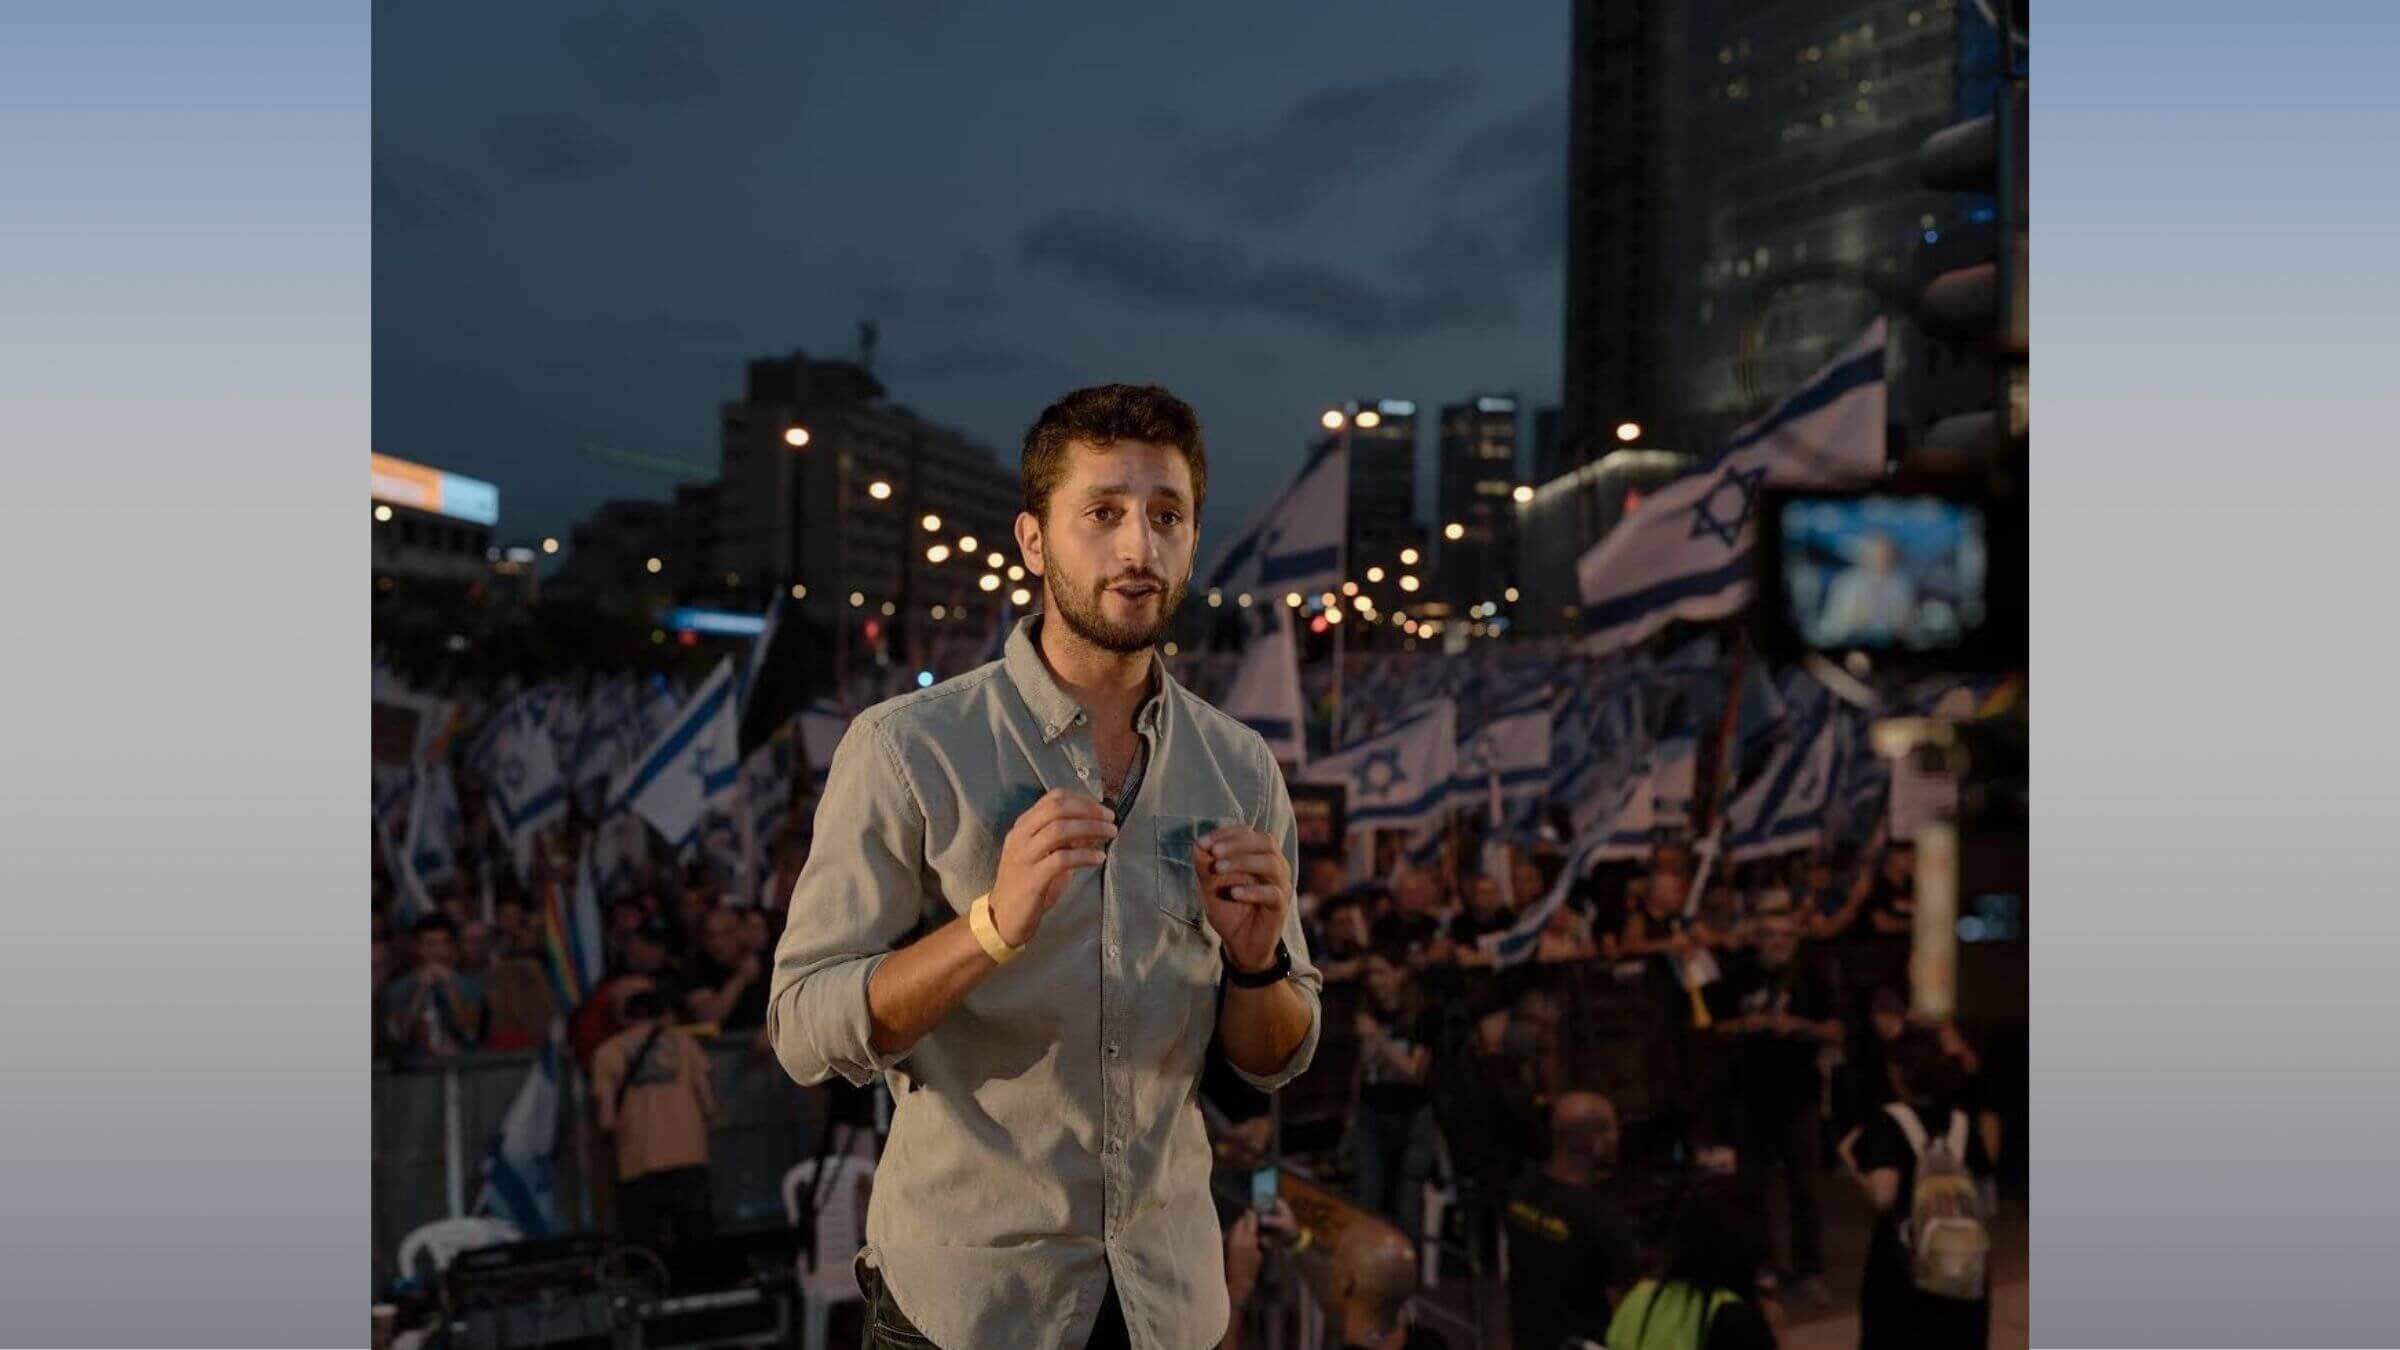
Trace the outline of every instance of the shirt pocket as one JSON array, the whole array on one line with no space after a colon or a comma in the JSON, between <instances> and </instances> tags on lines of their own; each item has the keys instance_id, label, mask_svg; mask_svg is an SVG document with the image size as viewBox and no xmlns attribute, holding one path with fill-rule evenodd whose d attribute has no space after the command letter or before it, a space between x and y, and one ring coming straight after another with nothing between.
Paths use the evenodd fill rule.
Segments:
<instances>
[{"instance_id":1,"label":"shirt pocket","mask_svg":"<svg viewBox=\"0 0 2400 1350\"><path fill-rule=\"evenodd\" d=\"M1155 904L1168 918L1213 934L1207 924L1194 857L1199 839L1213 829L1213 822L1207 817L1163 815L1152 818L1154 845L1149 882Z\"/></svg>"}]
</instances>

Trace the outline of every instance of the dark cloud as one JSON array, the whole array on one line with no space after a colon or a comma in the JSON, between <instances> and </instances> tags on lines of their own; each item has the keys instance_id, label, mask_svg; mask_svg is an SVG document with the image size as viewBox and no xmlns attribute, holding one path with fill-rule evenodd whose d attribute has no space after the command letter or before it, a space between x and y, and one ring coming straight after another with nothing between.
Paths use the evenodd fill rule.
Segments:
<instances>
[{"instance_id":1,"label":"dark cloud","mask_svg":"<svg viewBox=\"0 0 2400 1350\"><path fill-rule=\"evenodd\" d=\"M967 249L955 261L948 272L930 277L906 272L891 264L870 269L861 297L871 315L881 320L927 320L944 321L988 315L1000 308L999 264L983 249Z\"/></svg>"},{"instance_id":2,"label":"dark cloud","mask_svg":"<svg viewBox=\"0 0 2400 1350\"><path fill-rule=\"evenodd\" d=\"M1183 158L1183 177L1190 188L1235 218L1262 224L1287 221L1307 209L1331 189L1353 184L1379 165L1409 159L1427 143L1474 83L1465 73L1419 73L1331 87L1306 94L1273 123L1254 132L1204 141Z\"/></svg>"},{"instance_id":3,"label":"dark cloud","mask_svg":"<svg viewBox=\"0 0 2400 1350\"><path fill-rule=\"evenodd\" d=\"M472 173L397 152L376 151L372 156L372 216L377 229L405 230L434 227L484 212L489 207L489 194Z\"/></svg>"},{"instance_id":4,"label":"dark cloud","mask_svg":"<svg viewBox=\"0 0 2400 1350\"><path fill-rule=\"evenodd\" d=\"M703 102L720 92L725 64L710 49L710 33L688 9L663 9L644 14L610 13L592 15L573 28L572 45L589 66L594 78L612 99L653 106L689 106Z\"/></svg>"},{"instance_id":5,"label":"dark cloud","mask_svg":"<svg viewBox=\"0 0 2400 1350\"><path fill-rule=\"evenodd\" d=\"M492 149L503 167L520 181L587 180L604 177L625 166L632 156L624 143L586 123L545 115L513 119L501 125L492 135Z\"/></svg>"},{"instance_id":6,"label":"dark cloud","mask_svg":"<svg viewBox=\"0 0 2400 1350\"><path fill-rule=\"evenodd\" d=\"M1191 313L1270 315L1359 343L1418 336L1440 329L1505 322L1517 312L1505 285L1462 284L1460 268L1424 275L1397 287L1317 262L1279 259L1254 264L1245 250L1232 240L1183 232L1120 213L1082 208L1055 213L1028 229L1021 243L1026 260L1127 300Z\"/></svg>"},{"instance_id":7,"label":"dark cloud","mask_svg":"<svg viewBox=\"0 0 2400 1350\"><path fill-rule=\"evenodd\" d=\"M1563 157L1519 191L1507 214L1513 225L1509 249L1511 260L1526 271L1544 271L1564 267L1566 256L1567 173Z\"/></svg>"},{"instance_id":8,"label":"dark cloud","mask_svg":"<svg viewBox=\"0 0 2400 1350\"><path fill-rule=\"evenodd\" d=\"M1453 153L1445 177L1452 182L1510 181L1556 169L1566 159L1568 130L1565 96L1554 94L1543 97L1522 110L1490 122L1468 136Z\"/></svg>"},{"instance_id":9,"label":"dark cloud","mask_svg":"<svg viewBox=\"0 0 2400 1350\"><path fill-rule=\"evenodd\" d=\"M920 380L937 380L989 378L1018 378L1055 375L1064 368L1057 362L1022 345L983 344L962 341L919 353L896 352L878 368L885 373Z\"/></svg>"}]
</instances>

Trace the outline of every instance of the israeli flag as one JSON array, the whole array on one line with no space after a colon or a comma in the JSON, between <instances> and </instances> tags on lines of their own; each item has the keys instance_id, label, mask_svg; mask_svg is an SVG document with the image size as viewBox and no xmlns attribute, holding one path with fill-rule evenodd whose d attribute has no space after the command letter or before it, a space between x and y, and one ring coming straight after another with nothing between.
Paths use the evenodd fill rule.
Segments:
<instances>
[{"instance_id":1,"label":"israeli flag","mask_svg":"<svg viewBox=\"0 0 2400 1350\"><path fill-rule=\"evenodd\" d=\"M826 783L834 753L847 729L849 720L828 701L820 701L804 709L799 716L800 750L808 769L809 781L814 789L821 792Z\"/></svg>"},{"instance_id":2,"label":"israeli flag","mask_svg":"<svg viewBox=\"0 0 2400 1350\"><path fill-rule=\"evenodd\" d=\"M474 1206L474 1214L504 1219L527 1237L545 1236L557 1229L556 1174L560 1119L557 1045L560 1033L555 1023L552 1037L526 1075L490 1143L483 1167L483 1184Z\"/></svg>"},{"instance_id":3,"label":"israeli flag","mask_svg":"<svg viewBox=\"0 0 2400 1350\"><path fill-rule=\"evenodd\" d=\"M1445 816L1457 771L1456 705L1446 697L1415 709L1410 716L1372 738L1356 743L1307 767L1301 774L1303 781L1346 784L1349 831L1438 827Z\"/></svg>"},{"instance_id":4,"label":"israeli flag","mask_svg":"<svg viewBox=\"0 0 2400 1350\"><path fill-rule=\"evenodd\" d=\"M1610 791L1597 799L1593 807L1576 811L1574 817L1579 839L1589 847L1593 861L1646 859L1654 845L1659 824L1655 809L1655 791L1649 765L1643 764L1617 778Z\"/></svg>"},{"instance_id":5,"label":"israeli flag","mask_svg":"<svg viewBox=\"0 0 2400 1350\"><path fill-rule=\"evenodd\" d=\"M1697 739L1687 735L1659 741L1653 752L1651 775L1657 824L1669 828L1688 827L1692 821L1696 798Z\"/></svg>"},{"instance_id":6,"label":"israeli flag","mask_svg":"<svg viewBox=\"0 0 2400 1350\"><path fill-rule=\"evenodd\" d=\"M731 799L739 780L736 669L733 659L726 657L610 788L611 809L630 808L679 849L690 841L709 808Z\"/></svg>"},{"instance_id":7,"label":"israeli flag","mask_svg":"<svg viewBox=\"0 0 2400 1350\"><path fill-rule=\"evenodd\" d=\"M1577 565L1587 650L1602 652L1631 648L1677 620L1704 622L1739 612L1750 597L1755 500L1762 486L1853 487L1881 477L1886 459L1885 320L1878 318L1831 363L1756 421L1742 428L1715 457L1656 492L1581 558Z\"/></svg>"},{"instance_id":8,"label":"israeli flag","mask_svg":"<svg viewBox=\"0 0 2400 1350\"><path fill-rule=\"evenodd\" d=\"M458 880L456 839L462 815L449 765L437 760L420 768L410 807L406 831L396 852L399 899L407 911L402 917L411 922L431 914L439 908L433 891Z\"/></svg>"},{"instance_id":9,"label":"israeli flag","mask_svg":"<svg viewBox=\"0 0 2400 1350\"><path fill-rule=\"evenodd\" d=\"M493 747L488 789L490 811L497 830L507 842L519 879L530 886L539 835L564 820L567 808L566 784L558 768L551 740L520 699Z\"/></svg>"},{"instance_id":10,"label":"israeli flag","mask_svg":"<svg viewBox=\"0 0 2400 1350\"><path fill-rule=\"evenodd\" d=\"M1347 518L1348 481L1347 458L1340 435L1320 440L1292 485L1276 497L1234 538L1207 577L1205 587L1232 596L1247 592L1262 600L1292 592L1305 594L1338 586Z\"/></svg>"},{"instance_id":11,"label":"israeli flag","mask_svg":"<svg viewBox=\"0 0 2400 1350\"><path fill-rule=\"evenodd\" d=\"M373 767L372 816L379 826L390 826L413 792L413 775L406 766L377 762Z\"/></svg>"},{"instance_id":12,"label":"israeli flag","mask_svg":"<svg viewBox=\"0 0 2400 1350\"><path fill-rule=\"evenodd\" d=\"M1506 969L1533 957L1541 934L1558 908L1564 904L1575 883L1600 862L1621 855L1612 851L1610 840L1617 822L1608 820L1580 832L1568 852L1567 860L1547 892L1536 902L1526 908L1508 930L1478 938L1478 947L1493 960L1495 969ZM1648 801L1647 788L1625 794L1626 804ZM1630 856L1647 856L1646 842L1642 853Z\"/></svg>"},{"instance_id":13,"label":"israeli flag","mask_svg":"<svg viewBox=\"0 0 2400 1350\"><path fill-rule=\"evenodd\" d=\"M1233 681L1219 703L1220 710L1261 735L1276 760L1293 766L1306 763L1304 710L1289 608L1279 603L1254 607L1243 626L1252 633Z\"/></svg>"},{"instance_id":14,"label":"israeli flag","mask_svg":"<svg viewBox=\"0 0 2400 1350\"><path fill-rule=\"evenodd\" d=\"M1803 733L1781 743L1761 774L1736 793L1727 810L1726 859L1734 864L1818 845L1833 788L1837 735L1835 720L1820 718Z\"/></svg>"},{"instance_id":15,"label":"israeli flag","mask_svg":"<svg viewBox=\"0 0 2400 1350\"><path fill-rule=\"evenodd\" d=\"M1462 807L1487 806L1497 815L1504 804L1540 799L1548 787L1551 775L1552 717L1547 698L1536 698L1503 709L1461 740L1457 749L1457 772L1453 782L1455 805Z\"/></svg>"}]
</instances>

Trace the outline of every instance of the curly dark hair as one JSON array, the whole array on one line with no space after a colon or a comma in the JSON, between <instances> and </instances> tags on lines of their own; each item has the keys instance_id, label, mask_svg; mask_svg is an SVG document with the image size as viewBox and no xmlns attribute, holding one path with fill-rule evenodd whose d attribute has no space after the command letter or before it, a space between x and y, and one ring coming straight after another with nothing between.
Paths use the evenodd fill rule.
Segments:
<instances>
[{"instance_id":1,"label":"curly dark hair","mask_svg":"<svg viewBox=\"0 0 2400 1350\"><path fill-rule=\"evenodd\" d=\"M1126 439L1173 447L1184 454L1192 477L1195 520L1206 504L1207 466L1202 429L1193 408L1161 386L1120 384L1087 387L1070 392L1046 407L1024 436L1021 464L1025 511L1045 521L1048 502L1066 471L1068 445L1078 440L1102 447Z\"/></svg>"}]
</instances>

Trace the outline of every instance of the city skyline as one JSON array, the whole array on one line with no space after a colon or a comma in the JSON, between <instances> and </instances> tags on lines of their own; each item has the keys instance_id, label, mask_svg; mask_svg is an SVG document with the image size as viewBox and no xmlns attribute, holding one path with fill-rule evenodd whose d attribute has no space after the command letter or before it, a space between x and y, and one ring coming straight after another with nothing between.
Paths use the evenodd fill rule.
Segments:
<instances>
[{"instance_id":1,"label":"city skyline","mask_svg":"<svg viewBox=\"0 0 2400 1350\"><path fill-rule=\"evenodd\" d=\"M508 541L560 536L607 498L669 496L670 480L581 454L586 444L715 468L718 406L739 395L745 361L777 351L853 360L862 319L880 327L876 372L897 402L988 445L1005 464L1039 407L1071 387L1112 379L1158 380L1196 404L1210 435L1213 493L1200 560L1291 474L1323 411L1361 388L1432 405L1484 388L1518 388L1529 410L1556 397L1564 220L1566 10L1498 28L1431 4L1234 15L1201 31L1093 6L1046 12L1040 24L940 4L849 15L616 7L530 12L382 4L375 48L375 448L498 483ZM1418 514L1431 518L1432 447L1420 436Z\"/></svg>"}]
</instances>

